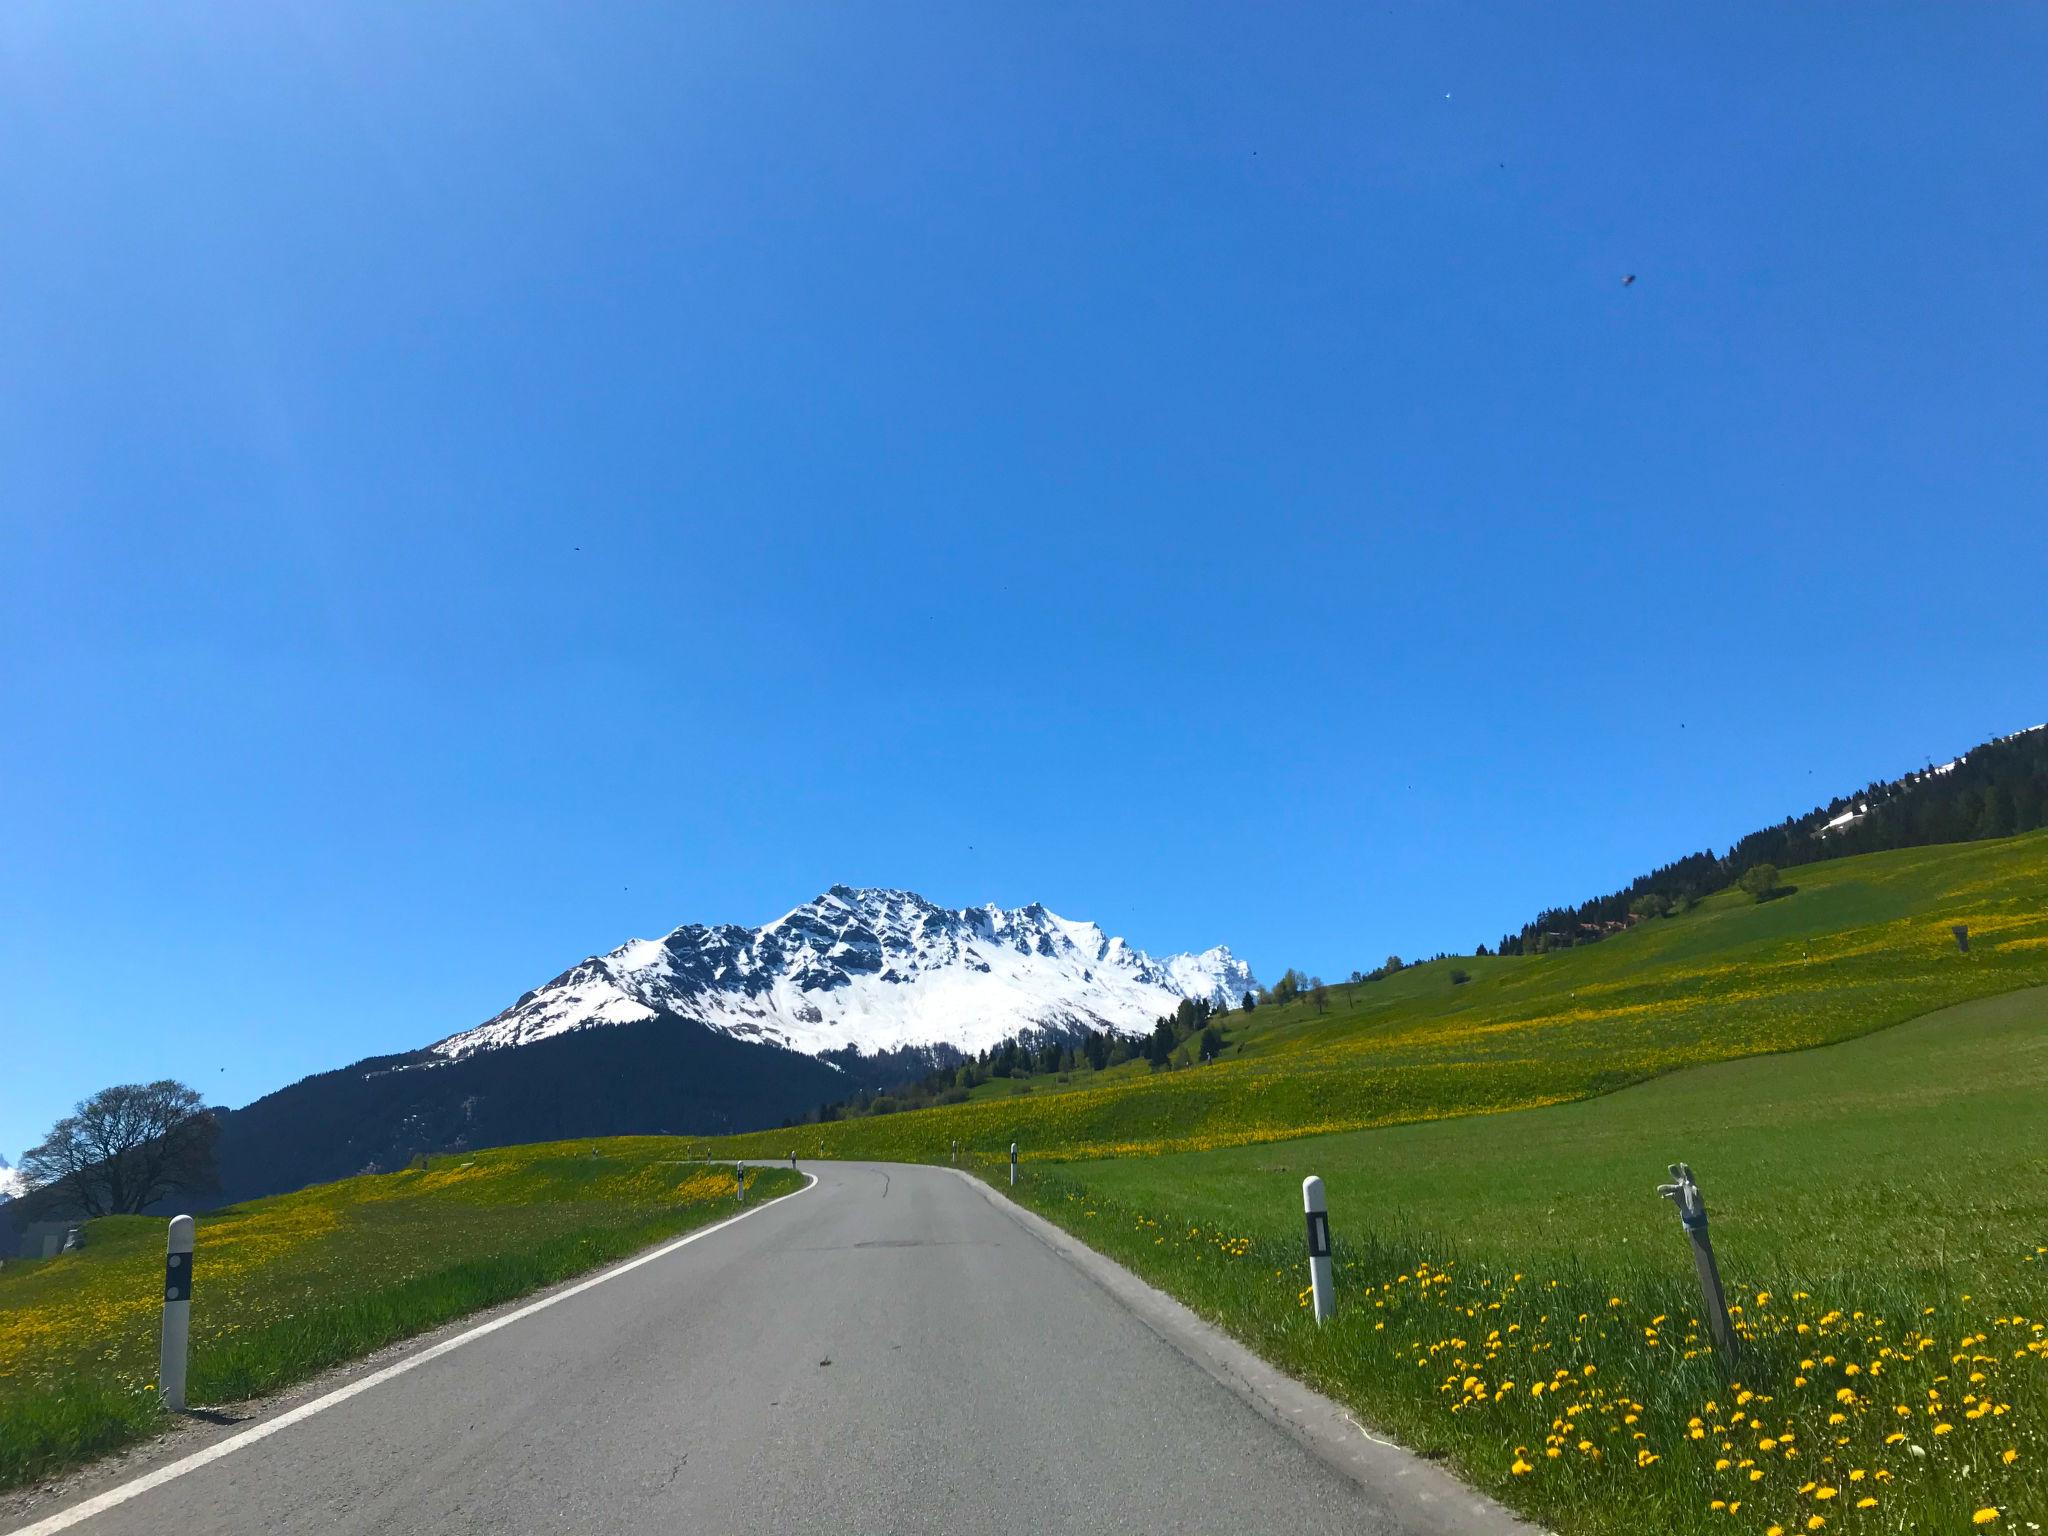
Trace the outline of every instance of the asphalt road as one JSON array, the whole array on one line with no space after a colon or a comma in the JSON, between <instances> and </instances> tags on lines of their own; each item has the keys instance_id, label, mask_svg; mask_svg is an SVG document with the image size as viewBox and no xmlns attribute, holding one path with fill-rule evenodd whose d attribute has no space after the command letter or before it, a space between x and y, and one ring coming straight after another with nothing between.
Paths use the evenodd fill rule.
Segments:
<instances>
[{"instance_id":1,"label":"asphalt road","mask_svg":"<svg viewBox=\"0 0 2048 1536\"><path fill-rule=\"evenodd\" d=\"M1340 1475L1228 1390L998 1202L944 1168L811 1164L817 1185L692 1244L459 1347L73 1526L86 1533L485 1532L751 1533L990 1532L1383 1533L1441 1529L1440 1519L1409 1519L1399 1496Z\"/></svg>"}]
</instances>

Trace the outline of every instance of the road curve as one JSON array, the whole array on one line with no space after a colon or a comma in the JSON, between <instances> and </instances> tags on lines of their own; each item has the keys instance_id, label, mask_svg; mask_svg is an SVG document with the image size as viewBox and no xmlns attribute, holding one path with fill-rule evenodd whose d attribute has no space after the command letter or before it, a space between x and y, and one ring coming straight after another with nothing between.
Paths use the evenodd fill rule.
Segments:
<instances>
[{"instance_id":1,"label":"road curve","mask_svg":"<svg viewBox=\"0 0 2048 1536\"><path fill-rule=\"evenodd\" d=\"M1409 1533L1442 1528L1400 1498L1342 1477L1216 1381L985 1192L945 1168L820 1163L814 1188L447 1352L70 1527L93 1536L127 1533L455 1532L758 1533L974 1532Z\"/></svg>"}]
</instances>

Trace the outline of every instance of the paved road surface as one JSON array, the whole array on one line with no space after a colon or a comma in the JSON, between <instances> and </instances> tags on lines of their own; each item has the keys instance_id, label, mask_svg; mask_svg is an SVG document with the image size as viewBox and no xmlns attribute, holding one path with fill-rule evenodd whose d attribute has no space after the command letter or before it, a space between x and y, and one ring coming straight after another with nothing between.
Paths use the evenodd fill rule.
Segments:
<instances>
[{"instance_id":1,"label":"paved road surface","mask_svg":"<svg viewBox=\"0 0 2048 1536\"><path fill-rule=\"evenodd\" d=\"M1054 1532L1380 1533L1410 1527L1228 1392L980 1190L943 1168L811 1164L819 1184L663 1258L472 1342L73 1527L89 1536L301 1532L681 1533Z\"/></svg>"}]
</instances>

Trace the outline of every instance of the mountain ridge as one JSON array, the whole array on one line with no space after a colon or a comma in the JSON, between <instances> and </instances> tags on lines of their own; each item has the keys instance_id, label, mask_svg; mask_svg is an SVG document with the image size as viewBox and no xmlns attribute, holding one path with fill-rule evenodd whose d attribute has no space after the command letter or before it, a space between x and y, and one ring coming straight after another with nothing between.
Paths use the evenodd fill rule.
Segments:
<instances>
[{"instance_id":1,"label":"mountain ridge","mask_svg":"<svg viewBox=\"0 0 2048 1536\"><path fill-rule=\"evenodd\" d=\"M1225 945L1155 958L1090 921L1066 919L1042 905L945 908L912 891L840 884L761 926L683 924L659 939L632 939L605 954L588 956L483 1023L445 1037L427 1049L435 1056L455 1061L480 1051L515 1048L580 1030L670 1018L689 1020L734 1036L821 1057L850 1050L866 1054L946 1046L972 1053L1021 1033L1140 1032L1184 999L1231 1003L1259 986L1255 976Z\"/></svg>"},{"instance_id":2,"label":"mountain ridge","mask_svg":"<svg viewBox=\"0 0 2048 1536\"><path fill-rule=\"evenodd\" d=\"M901 1085L1021 1034L1081 1038L1094 1029L1137 1035L1196 992L1239 997L1259 983L1226 947L1156 959L1089 923L1062 918L1041 905L945 909L912 892L837 886L762 926L684 924L659 940L636 939L570 967L483 1023L422 1048L363 1060L304 1078L221 1116L221 1199L245 1199L357 1173L395 1169L424 1154L540 1140L644 1133L721 1134L807 1119L832 1102Z\"/></svg>"}]
</instances>

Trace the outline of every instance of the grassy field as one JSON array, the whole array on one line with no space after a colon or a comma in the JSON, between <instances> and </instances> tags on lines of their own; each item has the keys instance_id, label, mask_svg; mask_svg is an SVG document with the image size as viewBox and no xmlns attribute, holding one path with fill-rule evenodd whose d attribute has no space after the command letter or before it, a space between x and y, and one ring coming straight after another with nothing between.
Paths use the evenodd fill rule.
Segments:
<instances>
[{"instance_id":1,"label":"grassy field","mask_svg":"<svg viewBox=\"0 0 2048 1536\"><path fill-rule=\"evenodd\" d=\"M1404 1441L1556 1529L1572 1533L2025 1530L2048 1513L2048 989L1962 1005L1846 1045L1699 1068L1587 1103L1178 1156L1026 1166L1020 1197ZM1671 1206L1653 1193L1669 1160L1694 1164L1745 1344L1739 1367L1726 1374L1707 1351L1691 1264ZM1299 1180L1312 1171L1327 1181L1335 1234L1340 1313L1320 1330L1305 1311Z\"/></svg>"},{"instance_id":2,"label":"grassy field","mask_svg":"<svg viewBox=\"0 0 2048 1536\"><path fill-rule=\"evenodd\" d=\"M807 1154L940 1162L956 1137L979 1159L996 1160L1013 1138L1034 1158L1081 1159L1189 1151L1579 1100L1685 1067L1849 1039L1970 998L2048 983L2048 832L2005 840L1899 851L1797 868L1792 893L1762 905L1733 890L1595 945L1529 957L1461 959L1413 967L1379 982L1335 988L1327 1014L1303 1002L1232 1015L1224 1059L1210 1066L1154 1073L1141 1064L993 1089L965 1104L719 1140L720 1154L782 1155L795 1139ZM1972 949L1960 954L1949 929L1967 922Z\"/></svg>"},{"instance_id":3,"label":"grassy field","mask_svg":"<svg viewBox=\"0 0 2048 1536\"><path fill-rule=\"evenodd\" d=\"M201 1216L195 1254L189 1401L195 1405L232 1401L273 1390L453 1318L589 1270L736 1210L734 1173L681 1162L677 1143L661 1137L513 1147L437 1159L426 1169L350 1179ZM28 1481L155 1431L166 1421L154 1393L166 1223L158 1218L116 1217L90 1223L82 1250L48 1260L10 1263L0 1274L0 1488ZM784 1168L749 1170L751 1200L799 1188L802 1176Z\"/></svg>"}]
</instances>

